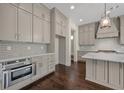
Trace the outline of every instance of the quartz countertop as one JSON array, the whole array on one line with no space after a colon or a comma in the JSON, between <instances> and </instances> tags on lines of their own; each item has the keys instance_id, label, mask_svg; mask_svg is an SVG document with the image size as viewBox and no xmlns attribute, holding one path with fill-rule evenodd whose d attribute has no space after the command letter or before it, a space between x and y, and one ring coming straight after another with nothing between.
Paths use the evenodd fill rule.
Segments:
<instances>
[{"instance_id":1,"label":"quartz countertop","mask_svg":"<svg viewBox=\"0 0 124 93\"><path fill-rule=\"evenodd\" d=\"M0 63L3 62L11 61L16 60L27 58L30 58L39 56L50 55L55 54L53 53L42 53L44 54L40 54L26 55L15 56L9 55L4 55L6 54L2 55L1 53L0 58Z\"/></svg>"},{"instance_id":2,"label":"quartz countertop","mask_svg":"<svg viewBox=\"0 0 124 93\"><path fill-rule=\"evenodd\" d=\"M111 53L102 52L98 52L94 53L88 53L81 57L87 59L100 60L106 61L119 62L124 63L124 54L122 53Z\"/></svg>"}]
</instances>

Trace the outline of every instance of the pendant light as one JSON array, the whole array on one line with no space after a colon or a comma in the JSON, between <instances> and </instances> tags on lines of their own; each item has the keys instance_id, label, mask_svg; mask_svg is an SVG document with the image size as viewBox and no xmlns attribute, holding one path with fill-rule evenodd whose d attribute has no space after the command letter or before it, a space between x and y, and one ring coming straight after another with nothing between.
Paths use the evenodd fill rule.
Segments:
<instances>
[{"instance_id":1,"label":"pendant light","mask_svg":"<svg viewBox=\"0 0 124 93\"><path fill-rule=\"evenodd\" d=\"M101 20L100 23L100 27L101 29L106 28L112 27L111 26L111 22L109 16L106 12L106 3L105 5L104 16Z\"/></svg>"}]
</instances>

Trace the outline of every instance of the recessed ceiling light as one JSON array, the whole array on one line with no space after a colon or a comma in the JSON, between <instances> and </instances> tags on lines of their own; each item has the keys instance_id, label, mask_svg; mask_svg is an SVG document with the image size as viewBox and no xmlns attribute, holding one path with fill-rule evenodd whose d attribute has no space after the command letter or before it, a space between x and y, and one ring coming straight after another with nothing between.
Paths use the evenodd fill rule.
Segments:
<instances>
[{"instance_id":1,"label":"recessed ceiling light","mask_svg":"<svg viewBox=\"0 0 124 93\"><path fill-rule=\"evenodd\" d=\"M75 8L74 4L73 6L72 4L70 7L71 10L74 10Z\"/></svg>"},{"instance_id":2,"label":"recessed ceiling light","mask_svg":"<svg viewBox=\"0 0 124 93\"><path fill-rule=\"evenodd\" d=\"M84 19L80 19L80 22L84 21L82 20Z\"/></svg>"}]
</instances>

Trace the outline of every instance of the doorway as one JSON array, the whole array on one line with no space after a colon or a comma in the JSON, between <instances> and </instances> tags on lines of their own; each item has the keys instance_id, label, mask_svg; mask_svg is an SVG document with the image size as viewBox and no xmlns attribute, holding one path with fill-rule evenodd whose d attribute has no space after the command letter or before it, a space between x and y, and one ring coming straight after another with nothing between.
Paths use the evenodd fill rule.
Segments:
<instances>
[{"instance_id":1,"label":"doorway","mask_svg":"<svg viewBox=\"0 0 124 93\"><path fill-rule=\"evenodd\" d=\"M75 47L74 49L75 44L74 46L75 42L75 36L74 35L75 31L73 30L71 30L71 63L75 63L74 62L75 53L74 55L75 51Z\"/></svg>"},{"instance_id":2,"label":"doorway","mask_svg":"<svg viewBox=\"0 0 124 93\"><path fill-rule=\"evenodd\" d=\"M55 46L56 60L56 64L59 64L66 65L66 38L61 36L56 36L55 43L56 41Z\"/></svg>"}]
</instances>

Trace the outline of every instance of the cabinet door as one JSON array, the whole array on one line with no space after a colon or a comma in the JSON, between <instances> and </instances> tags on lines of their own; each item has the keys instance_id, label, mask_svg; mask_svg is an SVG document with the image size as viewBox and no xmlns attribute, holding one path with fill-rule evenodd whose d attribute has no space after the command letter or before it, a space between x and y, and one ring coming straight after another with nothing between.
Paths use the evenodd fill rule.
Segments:
<instances>
[{"instance_id":1,"label":"cabinet door","mask_svg":"<svg viewBox=\"0 0 124 93\"><path fill-rule=\"evenodd\" d=\"M10 4L0 4L0 22L1 20L0 25L0 40L4 40L15 41L17 40L17 8L14 6Z\"/></svg>"},{"instance_id":2,"label":"cabinet door","mask_svg":"<svg viewBox=\"0 0 124 93\"><path fill-rule=\"evenodd\" d=\"M57 35L61 35L61 25L58 23L56 23L56 33Z\"/></svg>"},{"instance_id":3,"label":"cabinet door","mask_svg":"<svg viewBox=\"0 0 124 93\"><path fill-rule=\"evenodd\" d=\"M109 62L109 84L113 86L114 87L118 88L122 88L123 84L123 69L122 71L123 67L121 63L119 63Z\"/></svg>"},{"instance_id":4,"label":"cabinet door","mask_svg":"<svg viewBox=\"0 0 124 93\"><path fill-rule=\"evenodd\" d=\"M62 36L64 36L65 38L66 34L66 29L67 31L66 25L62 25Z\"/></svg>"},{"instance_id":5,"label":"cabinet door","mask_svg":"<svg viewBox=\"0 0 124 93\"><path fill-rule=\"evenodd\" d=\"M49 22L45 20L43 20L44 27L43 25L44 29L43 30L43 37L44 43L50 43L50 22Z\"/></svg>"},{"instance_id":6,"label":"cabinet door","mask_svg":"<svg viewBox=\"0 0 124 93\"><path fill-rule=\"evenodd\" d=\"M42 61L44 66L43 67L43 75L47 75L48 73L48 64L47 55L43 56L42 57Z\"/></svg>"},{"instance_id":7,"label":"cabinet door","mask_svg":"<svg viewBox=\"0 0 124 93\"><path fill-rule=\"evenodd\" d=\"M94 80L95 78L95 72L96 74L95 65L96 64L95 60L88 60L87 58L86 63L86 79L90 80Z\"/></svg>"},{"instance_id":8,"label":"cabinet door","mask_svg":"<svg viewBox=\"0 0 124 93\"><path fill-rule=\"evenodd\" d=\"M20 3L19 6L21 8L31 13L32 13L32 4L30 3Z\"/></svg>"},{"instance_id":9,"label":"cabinet door","mask_svg":"<svg viewBox=\"0 0 124 93\"><path fill-rule=\"evenodd\" d=\"M98 82L102 82L105 83L106 81L106 84L108 80L107 75L108 70L107 66L107 62L103 61L99 61L99 59L96 63L96 79Z\"/></svg>"},{"instance_id":10,"label":"cabinet door","mask_svg":"<svg viewBox=\"0 0 124 93\"><path fill-rule=\"evenodd\" d=\"M44 20L49 21L50 21L50 11L45 5L41 4L40 8L41 6L41 16Z\"/></svg>"},{"instance_id":11,"label":"cabinet door","mask_svg":"<svg viewBox=\"0 0 124 93\"><path fill-rule=\"evenodd\" d=\"M54 71L55 71L55 56L53 55L49 55L48 60L48 72L50 73Z\"/></svg>"},{"instance_id":12,"label":"cabinet door","mask_svg":"<svg viewBox=\"0 0 124 93\"><path fill-rule=\"evenodd\" d=\"M43 24L41 23L43 23L41 19L35 16L33 16L33 42L43 43L42 42L42 35L43 35L42 31L43 27L42 28Z\"/></svg>"},{"instance_id":13,"label":"cabinet door","mask_svg":"<svg viewBox=\"0 0 124 93\"><path fill-rule=\"evenodd\" d=\"M18 31L19 35L19 41L32 42L32 14L29 13L23 10L19 9L18 16L18 29L19 33Z\"/></svg>"},{"instance_id":14,"label":"cabinet door","mask_svg":"<svg viewBox=\"0 0 124 93\"><path fill-rule=\"evenodd\" d=\"M79 41L80 45L93 45L95 42L95 24L89 24L81 26L79 28Z\"/></svg>"},{"instance_id":15,"label":"cabinet door","mask_svg":"<svg viewBox=\"0 0 124 93\"><path fill-rule=\"evenodd\" d=\"M39 4L33 4L33 13L34 15L39 17L42 18L42 16L41 13L42 15L41 10L42 12L41 5Z\"/></svg>"},{"instance_id":16,"label":"cabinet door","mask_svg":"<svg viewBox=\"0 0 124 93\"><path fill-rule=\"evenodd\" d=\"M123 44L124 44L124 16L121 16L120 19L120 43Z\"/></svg>"},{"instance_id":17,"label":"cabinet door","mask_svg":"<svg viewBox=\"0 0 124 93\"><path fill-rule=\"evenodd\" d=\"M90 40L88 40L89 44L89 45L93 45L95 41L95 24L90 24L88 27L88 29L89 35L86 37L90 37L88 39Z\"/></svg>"},{"instance_id":18,"label":"cabinet door","mask_svg":"<svg viewBox=\"0 0 124 93\"><path fill-rule=\"evenodd\" d=\"M85 43L82 41L85 41L81 38L84 37L84 33L80 31L79 34L79 44L82 45Z\"/></svg>"}]
</instances>

